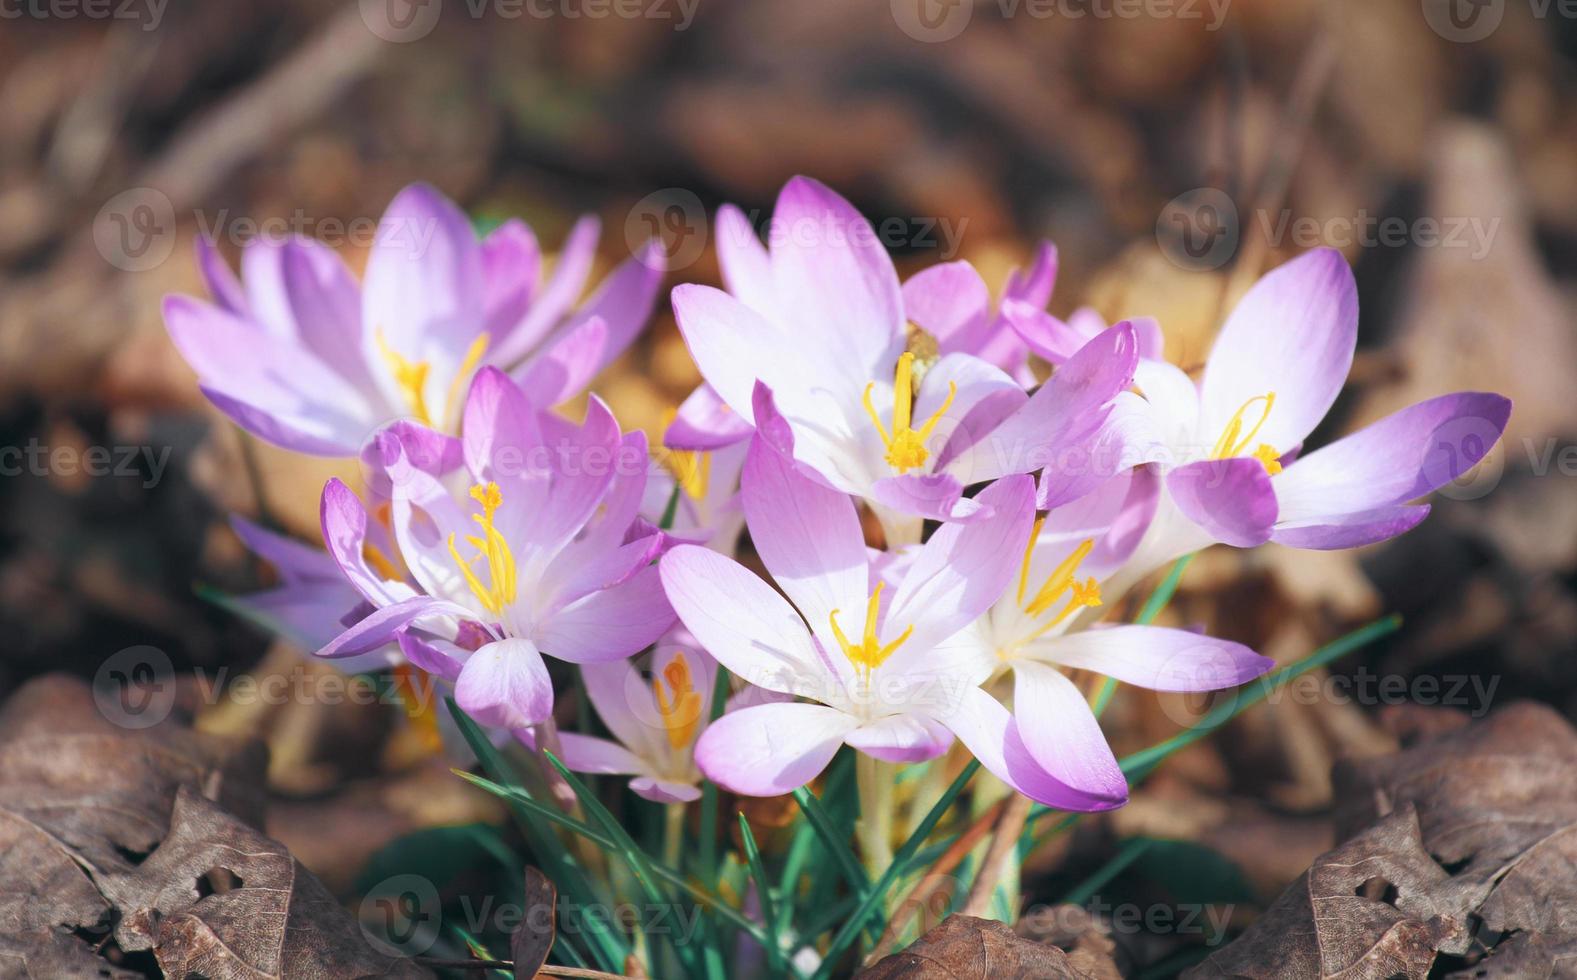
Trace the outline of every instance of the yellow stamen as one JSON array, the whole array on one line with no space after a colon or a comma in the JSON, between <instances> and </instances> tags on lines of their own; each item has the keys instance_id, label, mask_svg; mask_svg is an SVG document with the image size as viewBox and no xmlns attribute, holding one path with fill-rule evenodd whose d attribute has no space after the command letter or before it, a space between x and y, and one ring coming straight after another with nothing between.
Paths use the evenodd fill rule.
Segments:
<instances>
[{"instance_id":1,"label":"yellow stamen","mask_svg":"<svg viewBox=\"0 0 1577 980\"><path fill-rule=\"evenodd\" d=\"M514 602L516 595L516 566L507 542L494 525L494 514L502 502L501 491L495 482L471 487L470 495L482 508L482 513L471 515L482 531L482 536L467 536L466 541L479 553L468 561L461 556L455 544L455 534L451 533L448 540L449 551L471 591L486 610L496 616L501 614L503 609ZM484 560L488 568L489 584L485 587L470 565L478 559Z\"/></svg>"},{"instance_id":2,"label":"yellow stamen","mask_svg":"<svg viewBox=\"0 0 1577 980\"><path fill-rule=\"evenodd\" d=\"M477 336L470 346L448 389L444 405L444 420L456 419L456 411L472 375L485 353L490 342L490 336L486 331Z\"/></svg>"},{"instance_id":3,"label":"yellow stamen","mask_svg":"<svg viewBox=\"0 0 1577 980\"><path fill-rule=\"evenodd\" d=\"M894 403L891 434L884 428L871 400L875 382L868 383L861 401L883 441L886 451L885 460L900 474L922 465L930 457L925 443L952 403L957 393L957 384L949 381L949 392L943 403L918 430L911 427L914 392L914 352L905 352L900 356L895 373L894 390Z\"/></svg>"},{"instance_id":4,"label":"yellow stamen","mask_svg":"<svg viewBox=\"0 0 1577 980\"><path fill-rule=\"evenodd\" d=\"M676 750L684 749L693 741L701 714L701 695L694 689L687 662L682 652L678 652L663 672L662 678L653 677L653 689L657 706L663 721L667 738L671 747ZM662 680L667 680L672 693L671 699L664 694Z\"/></svg>"},{"instance_id":5,"label":"yellow stamen","mask_svg":"<svg viewBox=\"0 0 1577 980\"><path fill-rule=\"evenodd\" d=\"M375 333L375 340L381 355L387 363L395 382L413 415L423 424L429 426L433 424L426 407L424 392L431 365L426 361L412 362L393 349L388 343L383 331L379 329Z\"/></svg>"},{"instance_id":6,"label":"yellow stamen","mask_svg":"<svg viewBox=\"0 0 1577 980\"><path fill-rule=\"evenodd\" d=\"M1093 576L1081 584L1076 577L1078 567L1093 549L1094 539L1085 539L1053 569L1035 595L1026 603L1025 598L1034 548L1045 518L1037 518L1022 561L1016 600L1031 617L1039 617L1048 612L1063 595L1068 594L1069 598L1063 609L1020 642L1025 642L1037 638L1063 622L1080 608L1101 606L1102 602L1099 584Z\"/></svg>"},{"instance_id":7,"label":"yellow stamen","mask_svg":"<svg viewBox=\"0 0 1577 980\"><path fill-rule=\"evenodd\" d=\"M1228 423L1222 435L1213 448L1211 456L1216 460L1242 456L1255 439L1270 415L1276 397L1275 392L1268 392L1264 395L1250 398L1237 411ZM1260 460L1271 476L1280 472L1279 455L1270 444L1261 443L1250 455ZM1256 422L1245 434L1243 430L1245 418L1260 401L1264 405Z\"/></svg>"},{"instance_id":8,"label":"yellow stamen","mask_svg":"<svg viewBox=\"0 0 1577 980\"><path fill-rule=\"evenodd\" d=\"M913 626L908 627L897 639L884 646L879 641L877 634L877 621L881 595L886 583L879 583L869 598L863 635L860 644L851 643L838 625L836 618L841 610L833 609L829 616L830 626L838 643L861 677L868 682L872 672L890 657L912 634Z\"/></svg>"}]
</instances>

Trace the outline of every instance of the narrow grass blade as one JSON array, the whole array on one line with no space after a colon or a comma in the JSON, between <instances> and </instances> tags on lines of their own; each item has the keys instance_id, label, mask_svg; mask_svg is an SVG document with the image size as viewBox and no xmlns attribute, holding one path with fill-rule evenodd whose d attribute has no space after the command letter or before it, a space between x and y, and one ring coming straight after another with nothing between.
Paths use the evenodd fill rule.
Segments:
<instances>
[{"instance_id":1,"label":"narrow grass blade","mask_svg":"<svg viewBox=\"0 0 1577 980\"><path fill-rule=\"evenodd\" d=\"M1154 842L1154 838L1141 838L1130 841L1099 869L1066 895L1064 903L1081 906L1119 875L1124 870L1141 856Z\"/></svg>"},{"instance_id":2,"label":"narrow grass blade","mask_svg":"<svg viewBox=\"0 0 1577 980\"><path fill-rule=\"evenodd\" d=\"M850 847L846 838L840 838L835 824L818 798L805 787L800 787L793 792L794 799L843 875L856 893L864 893L868 887L869 881L855 854Z\"/></svg>"},{"instance_id":3,"label":"narrow grass blade","mask_svg":"<svg viewBox=\"0 0 1577 980\"><path fill-rule=\"evenodd\" d=\"M742 811L737 813L746 861L755 885L763 920L767 925L767 935L770 945L767 952L772 968L781 972L782 962L781 946L778 940L775 924L777 923L775 901L758 846L748 821Z\"/></svg>"}]
</instances>

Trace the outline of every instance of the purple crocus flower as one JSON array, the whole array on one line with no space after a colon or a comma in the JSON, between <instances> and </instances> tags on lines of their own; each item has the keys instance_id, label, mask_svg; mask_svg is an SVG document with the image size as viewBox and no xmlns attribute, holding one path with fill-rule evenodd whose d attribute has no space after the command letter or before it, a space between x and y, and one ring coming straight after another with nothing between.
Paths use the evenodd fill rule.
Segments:
<instances>
[{"instance_id":1,"label":"purple crocus flower","mask_svg":"<svg viewBox=\"0 0 1577 980\"><path fill-rule=\"evenodd\" d=\"M1013 586L978 621L948 645L951 652L976 659L985 674L1012 673L1014 717L1027 748L1036 759L1065 782L1098 793L1121 796L1125 782L1087 700L1061 669L1084 669L1150 690L1177 692L1211 691L1234 687L1268 671L1274 664L1243 645L1185 630L1129 624L1082 629L1081 614L1102 605L1101 583L1123 566L1143 537L1158 500L1157 478L1150 470L1138 469L1121 474L1079 500L1035 519Z\"/></svg>"},{"instance_id":2,"label":"purple crocus flower","mask_svg":"<svg viewBox=\"0 0 1577 980\"><path fill-rule=\"evenodd\" d=\"M750 571L714 551L686 544L675 548L660 561L662 583L683 624L728 670L762 688L811 700L751 706L726 714L707 729L696 747L696 760L707 777L740 794L766 796L787 793L816 777L844 743L881 761L916 762L940 756L957 736L989 771L1032 799L1068 809L1105 809L1124 801L1066 784L1032 758L1007 710L977 686L986 678L969 659L946 656L947 642L991 607L1017 572L1012 558L1024 548L1034 504L1033 481L1026 475L1007 476L980 492L992 515L974 522L945 524L925 543L891 591L873 570L853 500L803 475L802 470L758 435L747 458L742 493L746 520L760 557L787 599Z\"/></svg>"},{"instance_id":3,"label":"purple crocus flower","mask_svg":"<svg viewBox=\"0 0 1577 980\"><path fill-rule=\"evenodd\" d=\"M1144 395L1145 411L1115 413L1131 462L1153 464L1165 473L1166 496L1127 579L1215 541L1247 548L1269 541L1309 549L1349 548L1381 541L1411 529L1428 514L1429 505L1412 503L1468 471L1495 445L1510 418L1511 402L1499 394L1462 391L1410 406L1314 452L1300 456L1302 444L1327 413L1345 382L1355 351L1358 311L1356 285L1350 268L1338 251L1320 248L1265 274L1241 299L1215 341L1199 385L1163 361L1141 361L1134 380Z\"/></svg>"},{"instance_id":4,"label":"purple crocus flower","mask_svg":"<svg viewBox=\"0 0 1577 980\"><path fill-rule=\"evenodd\" d=\"M1137 354L1132 330L1122 326L1097 337L1031 396L1006 372L977 356L956 351L935 357L908 349L904 300L894 266L869 224L846 201L816 181L795 177L778 197L768 249L739 231L719 235L737 247L727 268L731 292L694 284L679 285L671 295L678 324L706 382L733 414L759 428L754 405L757 382L768 387L794 444L794 455L827 486L869 500L895 544L917 541L922 519L961 521L988 517L978 501L964 496L965 486L1042 468L1066 449L1079 447L1096 435L1115 395L1130 384Z\"/></svg>"},{"instance_id":5,"label":"purple crocus flower","mask_svg":"<svg viewBox=\"0 0 1577 980\"><path fill-rule=\"evenodd\" d=\"M598 223L584 218L572 232L550 278L542 282L540 249L530 229L519 221L508 221L479 242L465 214L430 186L417 183L398 193L381 219L360 286L335 251L309 238L251 242L242 255L243 286L210 245L199 245L199 262L214 302L183 296L167 297L163 313L173 342L196 372L204 394L244 429L285 448L318 456L355 455L377 429L393 419L410 419L442 432L455 433L469 381L482 365L506 368L540 405L555 405L577 394L632 341L651 312L664 267L655 242L614 271L590 299L576 307L594 256Z\"/></svg>"},{"instance_id":6,"label":"purple crocus flower","mask_svg":"<svg viewBox=\"0 0 1577 980\"><path fill-rule=\"evenodd\" d=\"M383 478L393 490L391 524L414 585L388 581L365 561L366 512L350 490L336 480L324 488L324 539L340 567L375 610L318 652L332 658L362 653L396 638L412 663L455 683L457 703L480 722L517 730L541 723L549 717L553 695L542 653L577 663L609 662L631 656L659 638L674 621L652 565L667 539L637 517L649 463L642 433L623 435L606 406L593 396L581 426L537 410L503 373L489 367L478 374L464 409L462 436L464 464L458 480L420 469L395 447L383 456L393 460Z\"/></svg>"}]
</instances>

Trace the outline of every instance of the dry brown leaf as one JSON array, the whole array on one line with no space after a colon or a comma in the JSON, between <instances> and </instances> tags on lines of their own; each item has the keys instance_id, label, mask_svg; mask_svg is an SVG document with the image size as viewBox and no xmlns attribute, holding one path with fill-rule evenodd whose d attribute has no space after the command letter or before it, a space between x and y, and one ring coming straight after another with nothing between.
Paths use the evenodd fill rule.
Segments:
<instances>
[{"instance_id":1,"label":"dry brown leaf","mask_svg":"<svg viewBox=\"0 0 1577 980\"><path fill-rule=\"evenodd\" d=\"M511 935L510 946L515 980L530 980L545 963L554 943L555 932L557 891L553 883L537 868L529 866L525 868L524 903L527 913ZM546 909L545 917L539 910Z\"/></svg>"},{"instance_id":2,"label":"dry brown leaf","mask_svg":"<svg viewBox=\"0 0 1577 980\"><path fill-rule=\"evenodd\" d=\"M1080 969L1062 949L1020 938L1001 922L954 914L905 950L891 955L855 975L856 980L993 980L1006 977L1033 977L1048 980L1102 980L1111 974Z\"/></svg>"}]
</instances>

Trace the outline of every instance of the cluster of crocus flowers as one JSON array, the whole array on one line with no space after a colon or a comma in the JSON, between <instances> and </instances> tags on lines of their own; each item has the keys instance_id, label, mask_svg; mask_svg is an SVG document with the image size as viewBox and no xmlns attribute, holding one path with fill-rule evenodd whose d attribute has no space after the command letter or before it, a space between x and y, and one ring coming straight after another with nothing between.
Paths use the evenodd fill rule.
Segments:
<instances>
[{"instance_id":1,"label":"cluster of crocus flowers","mask_svg":"<svg viewBox=\"0 0 1577 980\"><path fill-rule=\"evenodd\" d=\"M1198 381L1163 360L1160 325L1148 319L1109 324L1087 309L1064 321L1046 312L1058 264L1049 244L995 298L967 262L941 264L902 283L872 228L841 196L802 177L783 188L763 243L739 209L721 209L717 238L726 289L683 283L671 292L675 316L704 381L670 419L655 451L593 395L579 422L556 410L634 337L649 314L661 265L649 251L628 260L584 303L592 231L579 225L545 283L536 239L518 222L478 239L459 210L424 186L395 198L359 286L330 251L306 241L252 247L243 258L244 286L207 250L201 256L213 303L175 297L165 307L171 333L216 405L255 435L306 453L362 455L366 500L337 480L322 491L323 554L238 522L249 545L279 566L285 584L246 602L327 658L363 667L398 662L446 686L474 720L556 753L571 770L629 776L634 793L672 805L697 799L703 779L745 795L782 795L813 781L843 747L886 764L916 764L960 747L1010 788L1051 807L1093 811L1122 805L1128 789L1074 670L1157 691L1207 691L1240 685L1272 665L1250 649L1194 631L1102 623L1118 595L1166 561L1212 543L1343 549L1405 532L1428 512L1419 499L1473 467L1505 428L1511 406L1500 395L1459 392L1416 405L1316 451L1302 449L1343 386L1357 337L1353 276L1338 253L1317 250L1268 273L1233 310ZM581 684L608 737L556 724L555 689ZM745 531L766 579L739 562ZM866 535L862 507L880 524L880 541Z\"/></svg>"}]
</instances>

